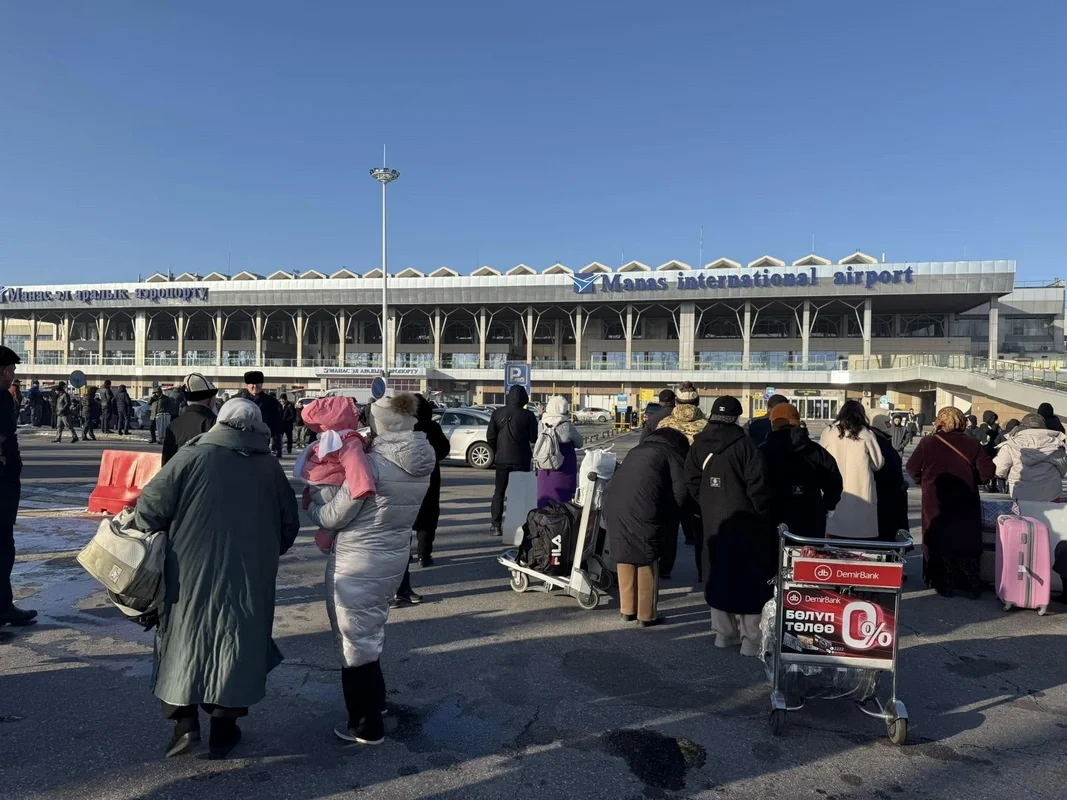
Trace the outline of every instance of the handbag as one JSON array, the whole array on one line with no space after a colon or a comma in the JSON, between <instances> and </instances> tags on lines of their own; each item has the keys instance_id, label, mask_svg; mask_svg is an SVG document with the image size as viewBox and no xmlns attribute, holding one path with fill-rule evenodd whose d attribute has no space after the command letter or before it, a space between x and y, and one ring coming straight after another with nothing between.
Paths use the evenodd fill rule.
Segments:
<instances>
[{"instance_id":1,"label":"handbag","mask_svg":"<svg viewBox=\"0 0 1067 800\"><path fill-rule=\"evenodd\" d=\"M86 571L106 588L109 598L127 617L149 629L158 619L158 614L163 604L165 585L165 565L166 533L162 531L142 532L133 526L133 508L126 508L113 518L102 520L95 535L77 557L77 561Z\"/></svg>"}]
</instances>

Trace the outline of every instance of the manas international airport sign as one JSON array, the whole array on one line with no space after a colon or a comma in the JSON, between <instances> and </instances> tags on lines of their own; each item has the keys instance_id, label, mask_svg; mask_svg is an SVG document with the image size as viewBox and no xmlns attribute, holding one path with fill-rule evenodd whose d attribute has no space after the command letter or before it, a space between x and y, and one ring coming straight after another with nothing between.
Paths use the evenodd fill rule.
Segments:
<instances>
[{"instance_id":1,"label":"manas international airport sign","mask_svg":"<svg viewBox=\"0 0 1067 800\"><path fill-rule=\"evenodd\" d=\"M700 275L696 277L680 274L675 278L660 277L632 278L617 275L571 276L575 294L595 294L599 285L599 293L627 293L639 291L665 291L672 289L687 291L712 291L726 289L764 289L784 287L812 287L821 285L815 267L809 271L773 272L769 269L755 270L750 274ZM854 270L850 267L843 271L835 272L831 279L823 278L823 282L835 285L861 286L867 290L873 290L880 285L914 283L914 268L888 270Z\"/></svg>"}]
</instances>

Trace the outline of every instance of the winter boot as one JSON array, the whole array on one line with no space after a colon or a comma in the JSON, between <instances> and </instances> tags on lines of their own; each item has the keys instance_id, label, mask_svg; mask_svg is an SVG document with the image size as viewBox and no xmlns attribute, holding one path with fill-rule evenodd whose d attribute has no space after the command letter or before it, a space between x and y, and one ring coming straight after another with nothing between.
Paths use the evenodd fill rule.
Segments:
<instances>
[{"instance_id":1,"label":"winter boot","mask_svg":"<svg viewBox=\"0 0 1067 800\"><path fill-rule=\"evenodd\" d=\"M37 611L33 610L22 610L13 605L9 609L0 611L0 626L6 625L21 626L29 625L35 622L37 615Z\"/></svg>"},{"instance_id":2,"label":"winter boot","mask_svg":"<svg viewBox=\"0 0 1067 800\"><path fill-rule=\"evenodd\" d=\"M384 681L378 661L356 667L342 668L342 686L349 717L346 723L337 725L334 729L335 735L344 741L368 745L378 745L384 741L384 725L382 717L384 706Z\"/></svg>"},{"instance_id":3,"label":"winter boot","mask_svg":"<svg viewBox=\"0 0 1067 800\"><path fill-rule=\"evenodd\" d=\"M226 758L241 739L241 731L233 717L212 717L209 739L209 757L216 760Z\"/></svg>"},{"instance_id":4,"label":"winter boot","mask_svg":"<svg viewBox=\"0 0 1067 800\"><path fill-rule=\"evenodd\" d=\"M177 719L169 744L165 752L165 758L176 757L190 752L201 740L199 720L194 717Z\"/></svg>"},{"instance_id":5,"label":"winter boot","mask_svg":"<svg viewBox=\"0 0 1067 800\"><path fill-rule=\"evenodd\" d=\"M425 530L420 530L416 532L416 537L418 544L418 559L421 567L429 567L433 565L432 553L433 539L433 533Z\"/></svg>"}]
</instances>

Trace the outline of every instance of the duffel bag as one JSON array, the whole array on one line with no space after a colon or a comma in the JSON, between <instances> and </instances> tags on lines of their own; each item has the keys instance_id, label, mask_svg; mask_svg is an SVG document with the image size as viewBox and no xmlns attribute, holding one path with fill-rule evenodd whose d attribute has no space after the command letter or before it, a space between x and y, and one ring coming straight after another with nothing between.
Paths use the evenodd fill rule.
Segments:
<instances>
[{"instance_id":1,"label":"duffel bag","mask_svg":"<svg viewBox=\"0 0 1067 800\"><path fill-rule=\"evenodd\" d=\"M523 527L523 538L519 550L520 562L539 572L560 578L569 574L573 565L581 509L572 504L553 502L544 507L530 511Z\"/></svg>"}]
</instances>

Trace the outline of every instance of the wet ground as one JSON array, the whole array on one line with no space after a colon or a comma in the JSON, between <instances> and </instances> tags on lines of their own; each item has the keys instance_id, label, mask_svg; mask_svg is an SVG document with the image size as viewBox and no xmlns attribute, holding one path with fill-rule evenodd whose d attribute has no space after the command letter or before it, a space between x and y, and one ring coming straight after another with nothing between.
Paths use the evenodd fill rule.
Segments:
<instances>
[{"instance_id":1,"label":"wet ground","mask_svg":"<svg viewBox=\"0 0 1067 800\"><path fill-rule=\"evenodd\" d=\"M994 600L943 599L920 587L918 562L910 561L902 617L900 693L912 715L911 744L900 749L887 743L884 726L843 703L815 703L790 717L783 737L771 737L767 726L768 688L760 662L714 648L688 548L661 596L666 625L644 630L619 622L615 600L589 612L565 595L510 591L506 573L495 561L501 545L486 535L491 476L462 467L446 467L436 565L412 574L426 603L392 613L383 661L391 706L386 744L364 749L336 741L330 730L343 716L337 659L322 599L323 560L306 529L281 566L275 635L287 659L269 678L268 695L242 724L246 736L231 761L209 762L203 752L167 762L160 758L169 730L149 689L152 638L119 617L72 558L97 525L69 511L86 503L103 443L73 446L26 440L25 513L19 518L16 586L23 603L42 611L39 625L23 630L0 628L0 793L5 798L382 798L767 798L945 798L1060 797L1067 782L1067 606L1054 605L1052 616L1003 612Z\"/></svg>"}]
</instances>

